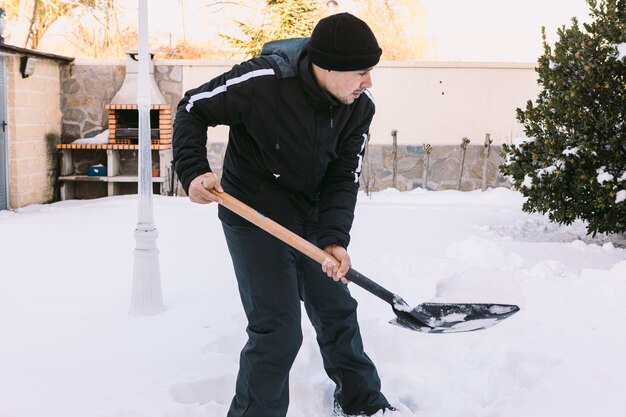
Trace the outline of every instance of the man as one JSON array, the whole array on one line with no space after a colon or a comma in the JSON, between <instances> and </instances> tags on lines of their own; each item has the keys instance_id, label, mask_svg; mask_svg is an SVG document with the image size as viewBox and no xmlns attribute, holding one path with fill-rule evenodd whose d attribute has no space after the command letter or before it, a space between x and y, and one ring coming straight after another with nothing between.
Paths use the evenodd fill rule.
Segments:
<instances>
[{"instance_id":1,"label":"man","mask_svg":"<svg viewBox=\"0 0 626 417\"><path fill-rule=\"evenodd\" d=\"M370 71L378 62L382 53L374 35L365 22L346 12L319 20L310 38L274 41L264 45L261 55L234 67L228 72L187 93L179 104L174 125L174 160L177 173L191 200L203 204L220 200L206 189L227 192L326 251L340 262L339 268L332 261L321 266L220 205L219 212L248 322L248 340L241 353L235 395L227 417L277 417L286 415L289 401L289 372L302 342L301 319L301 299L315 329L326 372L336 385L334 395L336 415L369 415L393 409L380 391L380 380L375 367L364 351L356 314L357 302L350 296L344 276L350 265L350 257L347 251L368 131L374 112L374 103L367 89L372 85ZM221 181L215 177L207 160L206 137L207 126L230 125L229 141L225 156Z\"/></svg>"}]
</instances>

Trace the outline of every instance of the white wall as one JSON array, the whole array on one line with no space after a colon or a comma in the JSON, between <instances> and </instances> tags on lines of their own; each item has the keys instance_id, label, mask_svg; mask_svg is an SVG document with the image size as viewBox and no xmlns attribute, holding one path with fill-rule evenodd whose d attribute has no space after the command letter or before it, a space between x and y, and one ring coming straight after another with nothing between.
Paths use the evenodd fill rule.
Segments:
<instances>
[{"instance_id":1,"label":"white wall","mask_svg":"<svg viewBox=\"0 0 626 417\"><path fill-rule=\"evenodd\" d=\"M539 91L536 81L536 75L533 64L474 63L397 63L387 62L374 68L372 92L376 101L377 113L371 127L372 143L391 143L391 130L397 129L399 144L418 144L428 143L432 145L459 144L465 135L475 144L484 142L485 133L490 133L494 144L507 143L523 134L522 126L515 119L516 107L524 107L527 100L535 98Z\"/></svg>"},{"instance_id":2,"label":"white wall","mask_svg":"<svg viewBox=\"0 0 626 417\"><path fill-rule=\"evenodd\" d=\"M371 144L382 144L391 143L391 130L398 130L398 144L415 145L426 143L433 145L459 145L462 137L467 136L473 144L483 144L486 132L490 134L495 145L506 143L523 135L523 129L514 116L517 107L524 108L527 100L534 100L539 92L534 64L526 63L416 62L383 62L374 69L372 93L376 102L377 113L371 127ZM229 69L238 61L174 61L156 61L157 65L183 65L183 92L193 88ZM209 136L210 141L226 140L227 128L210 129Z\"/></svg>"}]
</instances>

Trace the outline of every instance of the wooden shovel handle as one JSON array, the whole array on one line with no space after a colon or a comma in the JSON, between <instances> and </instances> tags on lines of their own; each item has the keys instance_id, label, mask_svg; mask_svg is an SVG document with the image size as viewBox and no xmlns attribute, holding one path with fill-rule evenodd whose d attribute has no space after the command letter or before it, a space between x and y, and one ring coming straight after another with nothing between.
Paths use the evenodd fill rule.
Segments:
<instances>
[{"instance_id":1,"label":"wooden shovel handle","mask_svg":"<svg viewBox=\"0 0 626 417\"><path fill-rule=\"evenodd\" d=\"M331 255L303 238L267 217L225 192L218 192L212 188L207 190L222 200L222 205L275 237L319 263L320 265L329 260L333 261L338 267L341 263Z\"/></svg>"},{"instance_id":2,"label":"wooden shovel handle","mask_svg":"<svg viewBox=\"0 0 626 417\"><path fill-rule=\"evenodd\" d=\"M329 260L333 262L339 267L340 263L337 259L320 248L316 246L272 220L225 192L218 192L210 185L206 187L203 181L202 185L215 196L221 199L222 205L290 246L319 263L320 265ZM346 275L346 278L390 304L395 309L397 305L407 305L407 303L398 295L386 289L377 283L350 267Z\"/></svg>"}]
</instances>

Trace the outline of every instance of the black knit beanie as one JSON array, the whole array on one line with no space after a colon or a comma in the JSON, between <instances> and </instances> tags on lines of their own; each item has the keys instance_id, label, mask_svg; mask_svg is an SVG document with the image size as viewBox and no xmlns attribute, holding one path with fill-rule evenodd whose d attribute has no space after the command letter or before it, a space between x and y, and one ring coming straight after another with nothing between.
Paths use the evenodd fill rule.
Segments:
<instances>
[{"instance_id":1,"label":"black knit beanie","mask_svg":"<svg viewBox=\"0 0 626 417\"><path fill-rule=\"evenodd\" d=\"M308 47L308 54L312 63L324 69L338 71L352 71L368 69L375 66L379 61L382 53L374 34L366 23L358 18L348 13L339 13L320 20L313 30Z\"/></svg>"}]
</instances>

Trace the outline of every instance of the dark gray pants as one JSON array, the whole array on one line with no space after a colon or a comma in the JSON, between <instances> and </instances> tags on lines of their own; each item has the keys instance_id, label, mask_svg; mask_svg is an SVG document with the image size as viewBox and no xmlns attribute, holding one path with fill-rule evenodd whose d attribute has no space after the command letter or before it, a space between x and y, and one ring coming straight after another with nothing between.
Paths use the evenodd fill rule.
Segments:
<instances>
[{"instance_id":1,"label":"dark gray pants","mask_svg":"<svg viewBox=\"0 0 626 417\"><path fill-rule=\"evenodd\" d=\"M286 416L289 400L289 372L302 342L301 319L301 299L316 332L325 370L336 385L335 399L348 414L363 412L370 415L389 404L380 391L380 381L375 367L364 351L356 314L357 303L351 296L346 285L334 281L325 275L318 264L258 228L222 225L235 270L242 302L248 321L248 341L241 352L235 395L227 417L277 417Z\"/></svg>"}]
</instances>

